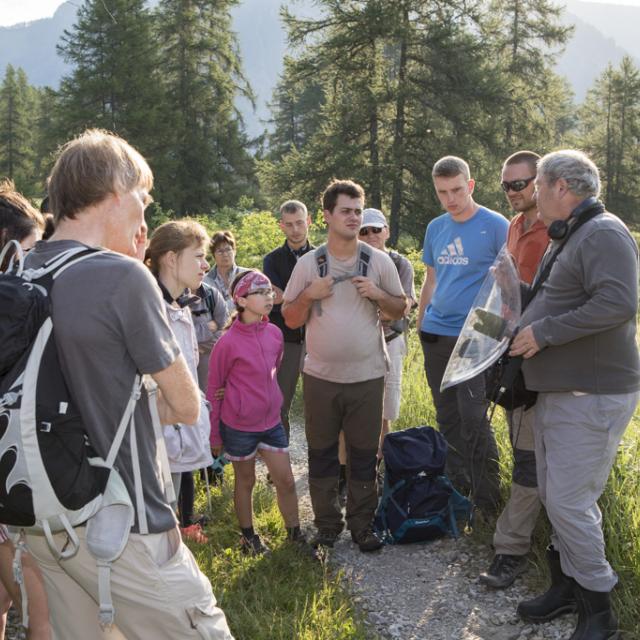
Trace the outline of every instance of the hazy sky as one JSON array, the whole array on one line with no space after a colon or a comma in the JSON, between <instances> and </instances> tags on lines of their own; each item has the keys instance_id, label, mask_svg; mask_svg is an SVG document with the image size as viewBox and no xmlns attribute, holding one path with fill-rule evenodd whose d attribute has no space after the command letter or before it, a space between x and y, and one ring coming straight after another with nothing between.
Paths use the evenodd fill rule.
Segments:
<instances>
[{"instance_id":1,"label":"hazy sky","mask_svg":"<svg viewBox=\"0 0 640 640\"><path fill-rule=\"evenodd\" d=\"M45 17L51 17L58 6L62 4L64 0L0 0L0 25L10 25Z\"/></svg>"},{"instance_id":2,"label":"hazy sky","mask_svg":"<svg viewBox=\"0 0 640 640\"><path fill-rule=\"evenodd\" d=\"M40 18L52 16L58 6L62 4L63 0L0 0L0 26L11 25L22 22L34 20ZM597 1L613 4L626 4L640 6L640 0L599 0ZM103 0L108 4L108 0Z\"/></svg>"}]
</instances>

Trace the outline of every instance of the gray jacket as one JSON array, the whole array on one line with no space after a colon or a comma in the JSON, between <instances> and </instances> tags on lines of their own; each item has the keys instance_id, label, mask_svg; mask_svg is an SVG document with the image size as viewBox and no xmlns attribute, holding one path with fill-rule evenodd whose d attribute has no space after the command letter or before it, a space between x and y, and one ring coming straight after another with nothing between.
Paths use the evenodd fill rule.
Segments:
<instances>
[{"instance_id":1,"label":"gray jacket","mask_svg":"<svg viewBox=\"0 0 640 640\"><path fill-rule=\"evenodd\" d=\"M528 389L543 392L559 392L576 391L601 394L620 394L640 390L640 361L636 339L636 316L638 309L638 246L622 221L611 213L604 213L587 222L571 236L553 266L549 277L523 314L521 327L531 326L541 351L523 363L523 372Z\"/></svg>"}]
</instances>

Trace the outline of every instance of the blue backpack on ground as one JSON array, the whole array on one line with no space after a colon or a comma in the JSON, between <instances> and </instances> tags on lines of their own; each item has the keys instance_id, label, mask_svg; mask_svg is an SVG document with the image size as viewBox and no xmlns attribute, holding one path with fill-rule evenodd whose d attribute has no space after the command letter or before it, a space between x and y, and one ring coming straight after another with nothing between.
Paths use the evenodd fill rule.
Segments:
<instances>
[{"instance_id":1,"label":"blue backpack on ground","mask_svg":"<svg viewBox=\"0 0 640 640\"><path fill-rule=\"evenodd\" d=\"M383 492L375 515L374 526L379 537L387 544L400 544L427 541L448 535L455 538L459 535L458 523L469 523L472 507L470 501L455 490L444 473L447 451L446 439L437 431L428 425L386 434L383 445L383 454L385 467Z\"/></svg>"}]
</instances>

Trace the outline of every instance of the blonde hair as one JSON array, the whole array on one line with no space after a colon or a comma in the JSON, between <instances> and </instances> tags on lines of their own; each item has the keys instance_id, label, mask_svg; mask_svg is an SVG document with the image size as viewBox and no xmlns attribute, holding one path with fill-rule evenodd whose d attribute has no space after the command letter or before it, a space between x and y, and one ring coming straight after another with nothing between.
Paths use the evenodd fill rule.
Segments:
<instances>
[{"instance_id":1,"label":"blonde hair","mask_svg":"<svg viewBox=\"0 0 640 640\"><path fill-rule=\"evenodd\" d=\"M145 263L156 277L159 273L161 257L171 251L178 254L185 249L194 245L205 246L209 240L208 235L204 227L196 221L190 220L181 220L164 223L152 233L145 257Z\"/></svg>"},{"instance_id":2,"label":"blonde hair","mask_svg":"<svg viewBox=\"0 0 640 640\"><path fill-rule=\"evenodd\" d=\"M143 156L123 139L107 131L98 129L89 129L79 136L68 142L60 149L59 154L48 180L48 190L50 205L56 224L62 219L67 218L74 219L76 214L90 206L98 204L111 194L118 192L128 193L135 189L143 189L149 192L153 186L153 175Z\"/></svg>"}]
</instances>

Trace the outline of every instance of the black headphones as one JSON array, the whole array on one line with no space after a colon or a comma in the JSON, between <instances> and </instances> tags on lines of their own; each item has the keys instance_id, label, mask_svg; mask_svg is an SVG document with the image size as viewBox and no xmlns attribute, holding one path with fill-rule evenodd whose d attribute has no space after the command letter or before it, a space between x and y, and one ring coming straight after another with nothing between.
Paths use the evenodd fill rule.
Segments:
<instances>
[{"instance_id":1,"label":"black headphones","mask_svg":"<svg viewBox=\"0 0 640 640\"><path fill-rule=\"evenodd\" d=\"M566 238L570 230L581 218L585 217L585 212L590 212L593 214L588 218L593 217L604 210L604 206L594 197L589 197L580 203L571 213L568 219L564 220L555 220L548 226L547 231L549 237L553 240L562 240ZM594 211L596 206L599 211Z\"/></svg>"}]
</instances>

